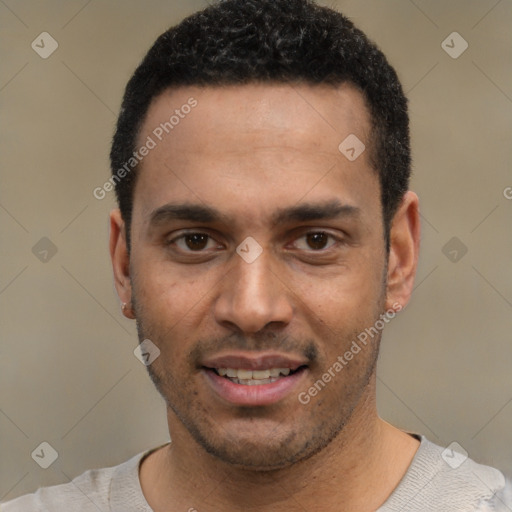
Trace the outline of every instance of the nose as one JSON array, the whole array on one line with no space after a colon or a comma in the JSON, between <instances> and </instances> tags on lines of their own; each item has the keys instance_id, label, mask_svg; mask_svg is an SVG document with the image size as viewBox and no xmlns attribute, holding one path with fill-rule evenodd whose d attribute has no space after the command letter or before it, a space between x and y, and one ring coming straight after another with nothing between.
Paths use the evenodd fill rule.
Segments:
<instances>
[{"instance_id":1,"label":"nose","mask_svg":"<svg viewBox=\"0 0 512 512\"><path fill-rule=\"evenodd\" d=\"M233 266L226 275L221 285L221 290L214 307L214 314L217 322L222 325L231 327L235 326L245 333L255 333L263 329L268 325L274 323L281 328L292 320L293 308L290 302L290 292L276 269L272 269L271 253L264 251L256 260L249 263L236 254L233 255Z\"/></svg>"}]
</instances>

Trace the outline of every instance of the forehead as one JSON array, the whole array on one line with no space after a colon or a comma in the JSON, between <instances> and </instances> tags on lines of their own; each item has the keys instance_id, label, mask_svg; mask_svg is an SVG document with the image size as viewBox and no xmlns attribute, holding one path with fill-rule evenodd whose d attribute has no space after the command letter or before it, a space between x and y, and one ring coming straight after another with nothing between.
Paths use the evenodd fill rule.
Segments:
<instances>
[{"instance_id":1,"label":"forehead","mask_svg":"<svg viewBox=\"0 0 512 512\"><path fill-rule=\"evenodd\" d=\"M206 87L183 87L166 91L152 101L139 135L138 148L150 140L154 146L140 164L133 211L147 215L156 208L168 202L200 202L214 206L219 210L237 210L260 216L274 204L294 203L307 196L308 201L339 199L343 204L360 200L363 193L378 194L378 178L369 163L366 150L353 162L339 151L339 145L348 137L354 135L368 146L370 129L369 114L362 94L353 86L346 84L334 87L325 85L251 84L240 86Z\"/></svg>"},{"instance_id":2,"label":"forehead","mask_svg":"<svg viewBox=\"0 0 512 512\"><path fill-rule=\"evenodd\" d=\"M208 87L182 87L165 91L152 100L141 130L142 136L150 134L163 123L168 122L174 113L181 119L173 119L172 138L186 152L192 144L196 150L198 144L188 138L188 134L183 127L178 130L178 124L186 124L190 130L196 130L196 135L208 135L200 141L203 150L219 149L217 141L235 142L268 143L283 142L303 148L311 143L318 147L319 139L315 134L325 136L328 132L331 137L325 141L325 149L332 151L331 144L348 135L347 130L353 130L361 133L367 131L370 124L368 111L362 94L356 87L347 83L336 86L324 85L262 84L255 84ZM197 106L191 109L186 107L192 97L197 101ZM196 115L185 114L186 123L182 123L184 114L180 109ZM210 129L215 129L215 138L211 135Z\"/></svg>"}]
</instances>

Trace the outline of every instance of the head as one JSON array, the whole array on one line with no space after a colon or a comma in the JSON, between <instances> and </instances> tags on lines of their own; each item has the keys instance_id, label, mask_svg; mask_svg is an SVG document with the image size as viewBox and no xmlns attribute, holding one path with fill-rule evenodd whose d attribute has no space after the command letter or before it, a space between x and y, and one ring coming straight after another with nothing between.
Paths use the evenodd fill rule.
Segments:
<instances>
[{"instance_id":1,"label":"head","mask_svg":"<svg viewBox=\"0 0 512 512\"><path fill-rule=\"evenodd\" d=\"M416 267L419 233L416 195L407 192L410 168L407 104L396 74L383 55L353 24L339 13L304 0L226 0L192 16L159 37L127 84L111 152L112 176L125 169L115 188L120 208L111 214L111 250L117 290L123 302L131 303L127 317L136 318L140 341L148 339L160 349L160 355L147 369L168 404L170 429L226 462L248 468L276 469L310 457L329 444L373 399L373 381L382 327L409 299ZM219 374L223 368L264 371L285 367L291 375L263 385L235 384ZM301 396L328 372L332 378L316 393ZM343 153L345 139L361 153L354 159Z\"/></svg>"},{"instance_id":2,"label":"head","mask_svg":"<svg viewBox=\"0 0 512 512\"><path fill-rule=\"evenodd\" d=\"M129 244L134 190L140 168L133 155L143 142L139 135L151 102L163 91L187 85L206 86L237 85L260 83L354 85L363 96L370 118L368 158L379 179L381 194L382 217L387 242L391 220L408 186L411 162L407 102L396 73L380 50L342 14L307 0L227 0L189 17L167 31L158 38L127 84L110 155L112 175L116 184L116 196L126 227ZM119 180L117 174L131 159L130 171Z\"/></svg>"}]
</instances>

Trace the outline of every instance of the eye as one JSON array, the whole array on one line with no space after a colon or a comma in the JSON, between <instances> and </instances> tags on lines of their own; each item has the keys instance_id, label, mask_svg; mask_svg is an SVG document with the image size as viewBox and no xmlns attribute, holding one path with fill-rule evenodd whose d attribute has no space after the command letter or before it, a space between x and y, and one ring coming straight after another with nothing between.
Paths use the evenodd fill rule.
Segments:
<instances>
[{"instance_id":1,"label":"eye","mask_svg":"<svg viewBox=\"0 0 512 512\"><path fill-rule=\"evenodd\" d=\"M169 241L170 245L174 244L181 250L185 252L201 252L206 249L210 249L216 247L217 245L214 241L207 233L194 232L183 234Z\"/></svg>"},{"instance_id":2,"label":"eye","mask_svg":"<svg viewBox=\"0 0 512 512\"><path fill-rule=\"evenodd\" d=\"M336 239L331 235L322 231L317 232L311 232L307 233L298 239L295 245L302 250L307 250L320 251L328 249L336 244ZM329 246L328 243L331 238L332 242Z\"/></svg>"}]
</instances>

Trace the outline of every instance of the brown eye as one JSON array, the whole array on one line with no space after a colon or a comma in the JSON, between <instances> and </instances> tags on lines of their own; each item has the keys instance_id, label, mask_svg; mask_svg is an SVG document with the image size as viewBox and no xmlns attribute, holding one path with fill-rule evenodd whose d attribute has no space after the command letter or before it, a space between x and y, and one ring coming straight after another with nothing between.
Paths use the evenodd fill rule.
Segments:
<instances>
[{"instance_id":1,"label":"brown eye","mask_svg":"<svg viewBox=\"0 0 512 512\"><path fill-rule=\"evenodd\" d=\"M185 243L188 248L193 251L200 251L206 247L209 239L209 235L198 233L193 233L195 234L185 235L184 238Z\"/></svg>"},{"instance_id":2,"label":"brown eye","mask_svg":"<svg viewBox=\"0 0 512 512\"><path fill-rule=\"evenodd\" d=\"M208 249L213 249L216 245L214 239L206 233L196 232L183 234L169 241L167 245L174 245L181 251L186 253L197 252L207 252Z\"/></svg>"},{"instance_id":3,"label":"brown eye","mask_svg":"<svg viewBox=\"0 0 512 512\"><path fill-rule=\"evenodd\" d=\"M334 236L324 232L310 232L305 234L298 239L295 243L296 247L301 250L308 251L319 251L326 250L336 244L336 240Z\"/></svg>"},{"instance_id":4,"label":"brown eye","mask_svg":"<svg viewBox=\"0 0 512 512\"><path fill-rule=\"evenodd\" d=\"M327 243L329 236L324 233L321 232L317 233L310 233L306 235L307 242L310 248L317 250L324 249Z\"/></svg>"}]
</instances>

